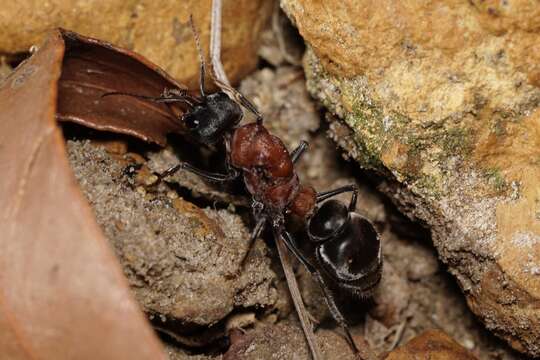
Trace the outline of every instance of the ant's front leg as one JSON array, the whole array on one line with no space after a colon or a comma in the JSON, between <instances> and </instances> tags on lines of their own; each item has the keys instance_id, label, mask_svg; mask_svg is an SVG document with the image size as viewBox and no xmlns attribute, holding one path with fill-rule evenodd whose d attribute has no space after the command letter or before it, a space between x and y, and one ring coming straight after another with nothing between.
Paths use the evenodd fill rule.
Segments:
<instances>
[{"instance_id":1,"label":"ant's front leg","mask_svg":"<svg viewBox=\"0 0 540 360\"><path fill-rule=\"evenodd\" d=\"M350 184L352 185L347 185L336 189L324 192L317 193L316 198L316 202L319 203L327 199L346 192L353 192L350 202L348 211L352 212L356 209L356 205L358 196L358 187L354 184Z\"/></svg>"},{"instance_id":2,"label":"ant's front leg","mask_svg":"<svg viewBox=\"0 0 540 360\"><path fill-rule=\"evenodd\" d=\"M261 216L263 217L258 218L257 222L254 229L253 229L248 243L248 247L241 261L240 266L241 270L244 266L249 253L255 241L259 236L263 230L266 224L267 218L266 216Z\"/></svg>"},{"instance_id":3,"label":"ant's front leg","mask_svg":"<svg viewBox=\"0 0 540 360\"><path fill-rule=\"evenodd\" d=\"M234 168L229 168L229 173L224 174L212 172L205 171L197 168L187 163L180 163L166 170L162 173L158 175L160 179L162 179L175 173L181 169L186 170L195 174L207 180L215 182L228 182L234 180L240 176L240 172Z\"/></svg>"},{"instance_id":4,"label":"ant's front leg","mask_svg":"<svg viewBox=\"0 0 540 360\"><path fill-rule=\"evenodd\" d=\"M309 145L310 144L306 141L302 140L298 147L293 150L290 155L293 164L297 162L303 153L308 149Z\"/></svg>"},{"instance_id":5,"label":"ant's front leg","mask_svg":"<svg viewBox=\"0 0 540 360\"><path fill-rule=\"evenodd\" d=\"M254 104L249 100L241 93L237 90L232 87L219 79L215 78L214 81L217 86L223 91L229 94L232 99L237 103L242 106L250 112L256 117L256 122L261 125L263 121L263 116Z\"/></svg>"},{"instance_id":6,"label":"ant's front leg","mask_svg":"<svg viewBox=\"0 0 540 360\"><path fill-rule=\"evenodd\" d=\"M168 169L159 175L160 180L175 173L181 169L186 170L195 174L207 180L214 182L229 182L234 180L238 178L242 173L231 165L230 158L231 149L230 151L230 135L225 135L225 140L224 138L226 157L225 164L227 173L223 174L221 173L211 172L197 168L188 163L182 162Z\"/></svg>"}]
</instances>

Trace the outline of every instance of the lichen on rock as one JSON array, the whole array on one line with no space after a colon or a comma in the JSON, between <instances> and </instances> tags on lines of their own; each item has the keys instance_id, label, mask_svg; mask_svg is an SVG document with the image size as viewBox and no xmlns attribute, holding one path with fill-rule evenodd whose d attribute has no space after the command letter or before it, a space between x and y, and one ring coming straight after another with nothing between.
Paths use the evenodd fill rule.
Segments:
<instances>
[{"instance_id":1,"label":"lichen on rock","mask_svg":"<svg viewBox=\"0 0 540 360\"><path fill-rule=\"evenodd\" d=\"M516 349L540 357L540 277L538 273L540 258L540 96L538 47L540 37L539 8L527 1L484 1L400 2L281 0L282 6L293 20L309 46L304 62L310 92L338 117L331 117L330 134L362 166L376 171L389 179L382 187L406 213L421 220L431 228L434 242L442 259L457 278L472 309L490 329L505 339Z\"/></svg>"}]
</instances>

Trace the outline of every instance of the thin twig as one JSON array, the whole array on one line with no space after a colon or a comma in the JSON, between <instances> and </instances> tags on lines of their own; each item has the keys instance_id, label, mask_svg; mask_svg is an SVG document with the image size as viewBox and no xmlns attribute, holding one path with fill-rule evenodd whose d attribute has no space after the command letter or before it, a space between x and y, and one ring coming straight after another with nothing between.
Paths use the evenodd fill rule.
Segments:
<instances>
[{"instance_id":1,"label":"thin twig","mask_svg":"<svg viewBox=\"0 0 540 360\"><path fill-rule=\"evenodd\" d=\"M305 308L292 267L288 251L281 237L281 235L275 232L274 237L276 242L279 255L292 299L307 341L312 355L313 360L321 360L322 358L316 340L307 310Z\"/></svg>"},{"instance_id":2,"label":"thin twig","mask_svg":"<svg viewBox=\"0 0 540 360\"><path fill-rule=\"evenodd\" d=\"M213 0L212 4L211 25L210 54L213 74L216 78L230 87L230 83L228 78L224 70L221 60L221 40L222 28L221 24L222 16L222 0Z\"/></svg>"}]
</instances>

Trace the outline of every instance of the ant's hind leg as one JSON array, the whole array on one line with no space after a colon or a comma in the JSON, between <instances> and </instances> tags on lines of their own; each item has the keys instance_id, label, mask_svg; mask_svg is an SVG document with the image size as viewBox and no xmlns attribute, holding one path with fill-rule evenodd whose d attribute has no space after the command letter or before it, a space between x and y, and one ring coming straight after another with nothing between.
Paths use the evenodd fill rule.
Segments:
<instances>
[{"instance_id":1,"label":"ant's hind leg","mask_svg":"<svg viewBox=\"0 0 540 360\"><path fill-rule=\"evenodd\" d=\"M359 351L350 332L347 324L344 317L338 307L335 301L333 296L327 287L322 277L319 272L314 272L313 275L319 284L323 292L326 302L331 313L333 317L343 330L348 343L352 350L354 354L359 354Z\"/></svg>"},{"instance_id":2,"label":"ant's hind leg","mask_svg":"<svg viewBox=\"0 0 540 360\"><path fill-rule=\"evenodd\" d=\"M314 274L316 271L314 267L304 256L300 251L296 245L294 240L291 234L287 231L281 230L283 241L287 248L297 259L311 274Z\"/></svg>"},{"instance_id":3,"label":"ant's hind leg","mask_svg":"<svg viewBox=\"0 0 540 360\"><path fill-rule=\"evenodd\" d=\"M291 159L293 163L296 163L304 152L308 149L309 145L310 144L306 141L302 140L298 147L293 150L290 155Z\"/></svg>"},{"instance_id":4,"label":"ant's hind leg","mask_svg":"<svg viewBox=\"0 0 540 360\"><path fill-rule=\"evenodd\" d=\"M282 238L289 251L300 261L318 282L321 288L330 311L333 317L343 329L348 343L355 354L359 354L359 351L350 333L344 317L336 304L332 294L327 287L321 275L315 268L300 252L296 246L292 237L287 231L282 231Z\"/></svg>"},{"instance_id":5,"label":"ant's hind leg","mask_svg":"<svg viewBox=\"0 0 540 360\"><path fill-rule=\"evenodd\" d=\"M350 184L352 185L347 185L336 189L324 192L317 193L316 198L316 202L319 203L327 199L346 192L353 192L350 202L349 207L349 211L352 212L355 210L358 196L358 187L354 184Z\"/></svg>"}]
</instances>

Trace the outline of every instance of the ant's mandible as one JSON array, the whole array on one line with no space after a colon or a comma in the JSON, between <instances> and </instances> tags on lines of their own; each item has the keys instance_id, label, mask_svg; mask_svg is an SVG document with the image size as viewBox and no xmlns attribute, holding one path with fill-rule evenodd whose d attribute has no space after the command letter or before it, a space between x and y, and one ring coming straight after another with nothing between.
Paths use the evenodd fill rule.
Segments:
<instances>
[{"instance_id":1,"label":"ant's mandible","mask_svg":"<svg viewBox=\"0 0 540 360\"><path fill-rule=\"evenodd\" d=\"M280 139L265 128L262 116L254 105L239 92L219 79L212 77L221 90L211 94L205 94L204 83L206 69L197 31L193 28L200 59L200 96L189 95L185 90L165 90L160 97L149 97L119 92L109 93L102 96L119 95L131 96L161 103L182 102L188 107L180 120L187 126L190 136L200 143L208 145L223 141L226 151L226 173L209 172L195 167L187 163L181 163L160 174L161 179L183 169L214 182L228 182L242 176L247 190L252 196L252 210L256 223L250 238L248 251L266 225L270 225L276 239L281 238L289 250L306 268L320 285L331 313L345 333L348 342L354 352L358 354L358 349L349 331L345 318L334 300L336 289L363 298L370 296L381 279L382 267L381 245L379 237L371 222L355 212L358 190L355 185L344 186L330 191L317 193L312 187L301 184L294 166L308 146L308 142L303 142L290 153ZM304 244L299 244L286 229L285 222L289 215L304 223L308 241ZM244 125L239 125L243 115L242 106L256 116L255 122ZM353 193L348 206L339 201L327 199L346 192Z\"/></svg>"}]
</instances>

